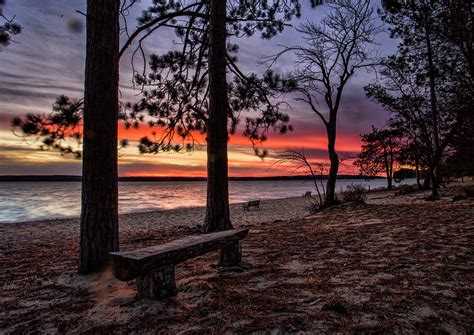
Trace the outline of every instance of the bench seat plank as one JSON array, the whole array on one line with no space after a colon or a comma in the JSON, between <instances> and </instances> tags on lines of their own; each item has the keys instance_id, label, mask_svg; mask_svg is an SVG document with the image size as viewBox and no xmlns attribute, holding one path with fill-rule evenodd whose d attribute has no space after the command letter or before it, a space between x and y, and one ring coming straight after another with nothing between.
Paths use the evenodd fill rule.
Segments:
<instances>
[{"instance_id":1,"label":"bench seat plank","mask_svg":"<svg viewBox=\"0 0 474 335\"><path fill-rule=\"evenodd\" d=\"M243 239L247 236L249 229L247 228L236 229L186 237L160 245L130 251L116 252L110 252L112 259L114 275L119 279L125 281L131 280L137 277L141 277L152 270L164 266L177 264L187 260L227 246L233 242Z\"/></svg>"}]
</instances>

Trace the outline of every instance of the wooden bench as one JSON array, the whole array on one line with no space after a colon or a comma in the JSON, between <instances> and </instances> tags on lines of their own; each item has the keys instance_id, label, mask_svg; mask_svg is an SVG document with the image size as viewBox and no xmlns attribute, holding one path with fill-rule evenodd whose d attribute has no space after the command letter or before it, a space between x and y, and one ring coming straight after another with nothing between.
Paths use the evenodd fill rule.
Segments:
<instances>
[{"instance_id":1,"label":"wooden bench","mask_svg":"<svg viewBox=\"0 0 474 335\"><path fill-rule=\"evenodd\" d=\"M259 209L260 204L260 200L252 200L243 204L243 206L242 206L244 210L250 210L251 208L255 208Z\"/></svg>"},{"instance_id":2,"label":"wooden bench","mask_svg":"<svg viewBox=\"0 0 474 335\"><path fill-rule=\"evenodd\" d=\"M166 297L175 296L177 292L175 280L175 265L189 259L194 258L215 250L225 248L234 245L247 236L249 229L245 228L236 229L186 237L160 245L130 251L118 252L110 252L114 275L119 279L123 281L128 281L136 278L136 283L139 296L154 299L158 299Z\"/></svg>"},{"instance_id":3,"label":"wooden bench","mask_svg":"<svg viewBox=\"0 0 474 335\"><path fill-rule=\"evenodd\" d=\"M311 191L307 191L307 192L303 194L303 197L307 198L305 197L311 197L312 196L312 192Z\"/></svg>"}]
</instances>

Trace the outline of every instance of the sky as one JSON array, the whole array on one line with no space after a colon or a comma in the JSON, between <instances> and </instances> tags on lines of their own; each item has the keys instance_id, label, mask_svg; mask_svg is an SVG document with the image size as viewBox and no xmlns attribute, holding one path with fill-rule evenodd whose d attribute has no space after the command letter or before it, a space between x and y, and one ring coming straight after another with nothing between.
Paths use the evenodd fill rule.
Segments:
<instances>
[{"instance_id":1,"label":"sky","mask_svg":"<svg viewBox=\"0 0 474 335\"><path fill-rule=\"evenodd\" d=\"M80 99L83 95L85 47L85 30L80 28L85 26L85 17L76 11L85 12L85 0L7 0L3 13L8 17L16 16L14 20L23 26L23 32L14 38L14 43L0 50L0 175L21 175L25 174L46 175L50 174L81 175L81 162L71 157L63 157L58 152L38 150L40 143L34 139L26 140L13 134L10 124L11 118L29 113L49 113L56 96L63 94ZM205 145L191 153L165 153L157 155L143 155L138 152L137 141L145 135L150 135L151 131L146 125L137 130L126 131L121 127L118 137L130 140L129 148L120 150L119 171L120 176L206 176L206 158ZM360 135L369 131L372 125L379 127L384 125L388 117L381 108L366 98L363 86L375 80L375 73L364 73L355 77L348 83L338 116L338 131L336 147L341 157L354 156L360 149ZM327 142L324 128L317 116L302 103L294 100L294 96L288 95L285 100L290 106L283 110L289 114L294 131L283 135L270 133L269 139L263 146L272 152L288 149L304 149L307 155L315 161L327 162ZM270 40L263 40L257 36L231 41L239 43L239 64L246 73L252 72L263 73L267 67L261 60L281 50L283 46L297 45L303 42L295 27L306 20L319 21L324 16L325 8L312 9L305 3L302 18L293 22L283 33ZM251 144L238 132L229 140L229 175L234 176L253 176L286 175L293 171L291 166L277 165L271 157L263 160L255 156ZM139 100L139 91L133 89L129 50L122 59L120 66L120 90L124 101L133 101ZM160 54L175 47L176 37L171 30L159 30L148 39L145 46L147 54ZM377 36L378 48L382 55L394 52L396 44L385 32ZM142 0L129 13L128 22L130 28L135 27L137 15L150 4L151 0ZM281 73L294 69L294 56L288 55L276 64L274 70ZM349 164L342 164L341 173L355 174L357 170ZM380 6L379 1L373 1L373 6Z\"/></svg>"}]
</instances>

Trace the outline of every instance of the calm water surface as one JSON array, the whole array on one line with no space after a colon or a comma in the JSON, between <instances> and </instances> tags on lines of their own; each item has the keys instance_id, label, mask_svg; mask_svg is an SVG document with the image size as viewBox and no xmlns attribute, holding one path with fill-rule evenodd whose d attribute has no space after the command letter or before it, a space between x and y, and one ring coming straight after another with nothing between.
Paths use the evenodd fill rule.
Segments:
<instances>
[{"instance_id":1,"label":"calm water surface","mask_svg":"<svg viewBox=\"0 0 474 335\"><path fill-rule=\"evenodd\" d=\"M80 198L81 182L0 182L0 223L36 220L50 218L58 218L79 216L80 210ZM201 181L191 182L119 182L119 213L124 213L185 207L204 206L206 199L206 183ZM314 187L311 181L230 181L230 203L236 203L243 202L253 198L264 199L275 199L302 195L305 191L312 191ZM386 186L386 181L382 179L369 181L341 179L337 183L337 191L350 184L357 183L373 188ZM404 183L414 183L414 179L404 180Z\"/></svg>"}]
</instances>

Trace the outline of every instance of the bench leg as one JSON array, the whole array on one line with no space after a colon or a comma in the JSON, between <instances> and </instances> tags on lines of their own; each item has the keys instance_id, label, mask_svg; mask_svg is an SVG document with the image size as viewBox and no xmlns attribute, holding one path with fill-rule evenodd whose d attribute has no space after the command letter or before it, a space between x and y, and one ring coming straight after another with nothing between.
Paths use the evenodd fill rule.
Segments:
<instances>
[{"instance_id":1,"label":"bench leg","mask_svg":"<svg viewBox=\"0 0 474 335\"><path fill-rule=\"evenodd\" d=\"M150 271L149 273L142 277L138 277L136 280L137 289L139 297L152 299L156 300L177 295L177 291L175 279L175 265L169 265L159 269Z\"/></svg>"},{"instance_id":2,"label":"bench leg","mask_svg":"<svg viewBox=\"0 0 474 335\"><path fill-rule=\"evenodd\" d=\"M239 241L235 241L235 242L223 248L221 248L220 253L220 260L218 265L220 266L227 267L231 267L240 266L241 264L241 254L240 245Z\"/></svg>"}]
</instances>

